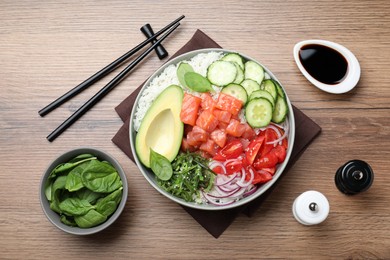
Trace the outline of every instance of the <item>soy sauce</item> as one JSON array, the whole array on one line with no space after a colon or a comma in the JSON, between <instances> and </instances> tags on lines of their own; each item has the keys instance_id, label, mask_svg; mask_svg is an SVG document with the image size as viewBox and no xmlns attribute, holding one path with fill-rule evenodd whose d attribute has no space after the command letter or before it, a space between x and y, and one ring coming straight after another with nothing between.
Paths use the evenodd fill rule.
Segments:
<instances>
[{"instance_id":1,"label":"soy sauce","mask_svg":"<svg viewBox=\"0 0 390 260\"><path fill-rule=\"evenodd\" d=\"M340 83L343 80L347 73L348 67L348 63L344 56L337 51L331 48L322 45L314 44L309 44L302 47L299 52L299 57L300 61L307 72L314 78L319 81L323 83L332 85Z\"/></svg>"}]
</instances>

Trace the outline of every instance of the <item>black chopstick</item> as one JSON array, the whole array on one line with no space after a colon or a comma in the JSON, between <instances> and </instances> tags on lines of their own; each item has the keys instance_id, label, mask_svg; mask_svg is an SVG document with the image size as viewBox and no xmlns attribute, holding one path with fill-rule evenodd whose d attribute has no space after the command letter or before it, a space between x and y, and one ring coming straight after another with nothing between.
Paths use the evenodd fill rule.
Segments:
<instances>
[{"instance_id":1,"label":"black chopstick","mask_svg":"<svg viewBox=\"0 0 390 260\"><path fill-rule=\"evenodd\" d=\"M151 42L157 37L166 31L185 17L186 16L182 15L146 40L141 43L108 65L72 89L42 109L38 112L40 116L44 116L68 100L87 88L97 81L105 76L116 68L123 62L135 53Z\"/></svg>"},{"instance_id":2,"label":"black chopstick","mask_svg":"<svg viewBox=\"0 0 390 260\"><path fill-rule=\"evenodd\" d=\"M141 61L159 44L177 28L181 24L177 23L168 31L157 41L132 62L122 71L116 76L105 86L97 93L85 103L67 119L50 134L47 137L48 141L52 142L54 140L71 125L91 108L107 94L124 79L131 70Z\"/></svg>"}]
</instances>

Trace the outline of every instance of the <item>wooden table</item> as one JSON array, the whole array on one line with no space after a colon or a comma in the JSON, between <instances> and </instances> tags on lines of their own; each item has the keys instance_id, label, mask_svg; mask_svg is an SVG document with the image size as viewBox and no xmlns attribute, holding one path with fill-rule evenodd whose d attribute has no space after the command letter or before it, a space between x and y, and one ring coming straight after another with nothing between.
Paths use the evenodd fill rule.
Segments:
<instances>
[{"instance_id":1,"label":"wooden table","mask_svg":"<svg viewBox=\"0 0 390 260\"><path fill-rule=\"evenodd\" d=\"M390 259L390 125L389 120L390 80L390 2L385 0L367 1L344 0L300 1L38 1L11 1L2 0L0 5L0 255L2 259L88 258L99 259L121 258L132 259L236 259L240 258L353 259ZM138 28L149 22L156 31L182 14L187 15L180 28L163 44L172 55L192 36L196 29L201 29L225 48L239 51L257 59L270 68L284 85L292 103L322 127L322 133L309 147L254 216L249 218L241 214L218 240L210 235L179 206L160 195L144 180L137 168L111 140L123 123L113 109L153 72L164 63L153 54L113 91L51 144L45 137L111 78L107 77L42 119L37 111L70 89L144 39ZM129 195L126 207L119 220L105 232L92 236L78 237L64 233L53 226L43 214L38 197L40 179L49 162L62 152L78 146L94 146L105 150L115 156L125 169L128 178ZM350 93L338 95L328 94L312 86L300 73L293 60L292 48L298 41L317 38L342 43L355 53L361 64L362 74L358 86ZM374 183L368 191L354 196L345 196L334 185L334 175L338 167L350 159L360 159L369 162L375 173ZM303 226L294 219L291 210L294 199L307 189L321 191L330 201L330 213L326 221L316 226Z\"/></svg>"}]
</instances>

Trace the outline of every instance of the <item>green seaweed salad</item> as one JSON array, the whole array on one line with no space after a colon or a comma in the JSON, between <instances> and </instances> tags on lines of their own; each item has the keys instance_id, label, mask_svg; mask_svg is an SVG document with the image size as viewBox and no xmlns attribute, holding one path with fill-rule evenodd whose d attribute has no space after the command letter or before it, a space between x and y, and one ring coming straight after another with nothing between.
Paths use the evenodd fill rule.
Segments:
<instances>
[{"instance_id":1,"label":"green seaweed salad","mask_svg":"<svg viewBox=\"0 0 390 260\"><path fill-rule=\"evenodd\" d=\"M121 179L116 169L108 161L101 161L93 155L89 154L82 154L67 162L56 166L51 172L46 183L45 190L45 194L50 204L50 208L59 214L62 222L67 225L83 228L88 228L96 226L106 221L115 211L122 198L123 186Z\"/></svg>"},{"instance_id":2,"label":"green seaweed salad","mask_svg":"<svg viewBox=\"0 0 390 260\"><path fill-rule=\"evenodd\" d=\"M215 175L208 167L209 160L196 153L185 152L181 152L174 160L171 164L171 176L162 178L159 178L162 172L166 172L169 167L169 161L164 163L163 158L159 157L154 157L151 155L152 170L156 175L158 185L168 192L177 197L184 199L185 201L192 202L200 197L200 190L206 191L206 192L210 190L213 184ZM154 168L156 163L158 166Z\"/></svg>"}]
</instances>

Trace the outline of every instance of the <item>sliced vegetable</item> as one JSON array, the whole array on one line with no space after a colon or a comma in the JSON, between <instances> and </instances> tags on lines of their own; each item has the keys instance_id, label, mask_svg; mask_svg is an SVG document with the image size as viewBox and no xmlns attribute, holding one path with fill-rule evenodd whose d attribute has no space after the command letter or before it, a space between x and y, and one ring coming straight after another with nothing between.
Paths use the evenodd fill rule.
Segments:
<instances>
[{"instance_id":1,"label":"sliced vegetable","mask_svg":"<svg viewBox=\"0 0 390 260\"><path fill-rule=\"evenodd\" d=\"M233 82L233 83L240 84L244 79L244 71L238 64L234 62L235 67L236 65L237 73L235 79Z\"/></svg>"},{"instance_id":2,"label":"sliced vegetable","mask_svg":"<svg viewBox=\"0 0 390 260\"><path fill-rule=\"evenodd\" d=\"M286 99L278 95L276 101L274 110L272 116L272 121L276 123L282 123L286 118L288 111L288 107Z\"/></svg>"},{"instance_id":3,"label":"sliced vegetable","mask_svg":"<svg viewBox=\"0 0 390 260\"><path fill-rule=\"evenodd\" d=\"M243 104L246 104L248 99L248 96L246 91L241 85L233 83L230 84L223 88L221 92L234 97L235 98L242 101Z\"/></svg>"},{"instance_id":4,"label":"sliced vegetable","mask_svg":"<svg viewBox=\"0 0 390 260\"><path fill-rule=\"evenodd\" d=\"M267 79L266 81L265 79L261 86L262 89L268 92L272 95L273 99L276 100L278 94L276 86L272 80L271 79Z\"/></svg>"},{"instance_id":5,"label":"sliced vegetable","mask_svg":"<svg viewBox=\"0 0 390 260\"><path fill-rule=\"evenodd\" d=\"M253 61L247 61L245 64L244 75L245 79L251 79L255 81L260 85L264 78L264 70L262 66L257 63Z\"/></svg>"},{"instance_id":6,"label":"sliced vegetable","mask_svg":"<svg viewBox=\"0 0 390 260\"><path fill-rule=\"evenodd\" d=\"M251 141L245 151L246 161L247 163L251 165L255 160L255 159L257 156L264 141L264 136L258 136Z\"/></svg>"},{"instance_id":7,"label":"sliced vegetable","mask_svg":"<svg viewBox=\"0 0 390 260\"><path fill-rule=\"evenodd\" d=\"M272 117L273 110L272 105L267 99L263 98L256 98L251 100L250 100L247 105L245 111L245 115L248 122L252 127L258 128L267 126L271 121Z\"/></svg>"},{"instance_id":8,"label":"sliced vegetable","mask_svg":"<svg viewBox=\"0 0 390 260\"><path fill-rule=\"evenodd\" d=\"M207 77L210 82L215 85L218 86L222 87L227 85L231 83L235 80L237 73L237 69L234 63L228 61L218 60L214 62L208 67L207 73Z\"/></svg>"},{"instance_id":9,"label":"sliced vegetable","mask_svg":"<svg viewBox=\"0 0 390 260\"><path fill-rule=\"evenodd\" d=\"M251 79L246 79L240 83L244 88L246 91L248 96L252 96L250 95L255 91L260 90L260 85L255 81Z\"/></svg>"},{"instance_id":10,"label":"sliced vegetable","mask_svg":"<svg viewBox=\"0 0 390 260\"><path fill-rule=\"evenodd\" d=\"M261 90L253 91L249 98L249 100L251 100L257 98L261 98L259 97L265 98L271 103L273 108L274 108L275 104L275 101L273 97L268 91L259 89Z\"/></svg>"},{"instance_id":11,"label":"sliced vegetable","mask_svg":"<svg viewBox=\"0 0 390 260\"><path fill-rule=\"evenodd\" d=\"M284 98L286 97L285 93L283 89L279 83L278 81L274 80L272 80L275 85L277 89L278 95Z\"/></svg>"},{"instance_id":12,"label":"sliced vegetable","mask_svg":"<svg viewBox=\"0 0 390 260\"><path fill-rule=\"evenodd\" d=\"M215 155L213 159L219 161L224 161L228 159L231 159L236 158L243 153L244 149L243 148L242 142L241 144L240 140L233 140L230 142Z\"/></svg>"},{"instance_id":13,"label":"sliced vegetable","mask_svg":"<svg viewBox=\"0 0 390 260\"><path fill-rule=\"evenodd\" d=\"M244 61L242 57L237 53L229 53L225 55L221 58L221 60L233 62L239 65L239 66L243 71L244 67Z\"/></svg>"},{"instance_id":14,"label":"sliced vegetable","mask_svg":"<svg viewBox=\"0 0 390 260\"><path fill-rule=\"evenodd\" d=\"M278 162L278 158L276 154L276 153L271 150L272 151L262 157L258 158L255 162L254 160L253 167L254 165L255 169L260 170L264 168L270 168L275 167Z\"/></svg>"}]
</instances>

